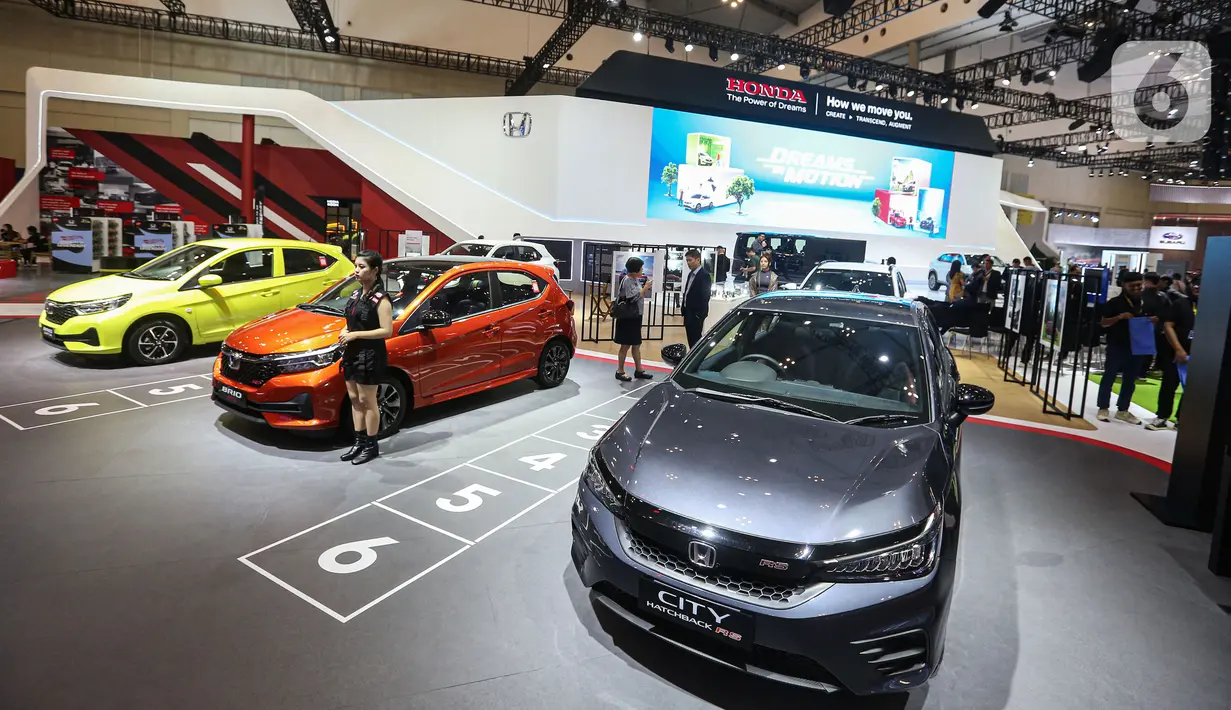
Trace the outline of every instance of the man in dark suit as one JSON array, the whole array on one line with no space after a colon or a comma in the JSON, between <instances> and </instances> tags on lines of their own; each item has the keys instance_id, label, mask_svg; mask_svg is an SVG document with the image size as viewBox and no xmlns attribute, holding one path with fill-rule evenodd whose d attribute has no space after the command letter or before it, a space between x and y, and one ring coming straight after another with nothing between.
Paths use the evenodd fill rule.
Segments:
<instances>
[{"instance_id":1,"label":"man in dark suit","mask_svg":"<svg viewBox=\"0 0 1231 710\"><path fill-rule=\"evenodd\" d=\"M687 340L690 349L701 339L710 301L712 280L710 275L702 266L701 255L698 249L689 249L685 254L685 261L689 270L684 283L682 311Z\"/></svg>"},{"instance_id":2,"label":"man in dark suit","mask_svg":"<svg viewBox=\"0 0 1231 710\"><path fill-rule=\"evenodd\" d=\"M1000 291L1002 280L1000 272L994 270L994 265L990 256L985 256L981 261L979 267L975 269L967 283L966 288L967 297L974 300L978 303L989 307L994 304Z\"/></svg>"}]
</instances>

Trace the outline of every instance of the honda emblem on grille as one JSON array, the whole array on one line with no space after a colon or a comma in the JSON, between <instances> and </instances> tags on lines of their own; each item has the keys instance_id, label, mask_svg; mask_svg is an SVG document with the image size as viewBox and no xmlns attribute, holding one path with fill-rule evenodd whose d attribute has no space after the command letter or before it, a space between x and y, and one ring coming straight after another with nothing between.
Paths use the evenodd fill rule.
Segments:
<instances>
[{"instance_id":1,"label":"honda emblem on grille","mask_svg":"<svg viewBox=\"0 0 1231 710\"><path fill-rule=\"evenodd\" d=\"M716 563L716 549L712 546L706 543L698 541L690 541L688 549L689 559L693 564L703 568L709 569L714 567Z\"/></svg>"},{"instance_id":2,"label":"honda emblem on grille","mask_svg":"<svg viewBox=\"0 0 1231 710\"><path fill-rule=\"evenodd\" d=\"M228 354L227 359L227 364L230 370L235 370L239 369L241 362L241 358L236 354Z\"/></svg>"}]
</instances>

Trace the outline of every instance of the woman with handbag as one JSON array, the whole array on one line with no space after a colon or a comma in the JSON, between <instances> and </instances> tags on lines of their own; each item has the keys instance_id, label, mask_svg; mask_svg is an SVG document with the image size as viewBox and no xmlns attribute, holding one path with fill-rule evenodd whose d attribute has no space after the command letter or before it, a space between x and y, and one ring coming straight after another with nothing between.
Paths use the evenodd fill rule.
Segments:
<instances>
[{"instance_id":1,"label":"woman with handbag","mask_svg":"<svg viewBox=\"0 0 1231 710\"><path fill-rule=\"evenodd\" d=\"M641 358L642 328L644 294L651 289L652 280L647 278L642 286L640 282L644 261L637 257L630 257L626 263L626 275L621 278L616 288L616 299L611 308L612 317L615 321L613 339L619 345L618 366L615 376L618 380L626 382L633 380L625 372L625 359L631 347L635 366L634 377L638 379L652 379L652 375L643 371Z\"/></svg>"}]
</instances>

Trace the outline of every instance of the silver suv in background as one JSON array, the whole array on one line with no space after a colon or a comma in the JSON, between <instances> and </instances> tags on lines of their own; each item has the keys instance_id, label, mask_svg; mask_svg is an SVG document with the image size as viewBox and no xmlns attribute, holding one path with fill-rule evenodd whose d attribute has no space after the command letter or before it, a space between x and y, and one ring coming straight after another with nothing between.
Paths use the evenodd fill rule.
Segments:
<instances>
[{"instance_id":1,"label":"silver suv in background","mask_svg":"<svg viewBox=\"0 0 1231 710\"><path fill-rule=\"evenodd\" d=\"M930 262L927 277L928 286L931 291L936 291L947 285L945 281L951 267L951 262L958 261L961 265L962 271L968 276L970 276L985 254L944 253ZM998 256L990 255L993 261L994 268L998 271L1002 270L1007 266Z\"/></svg>"}]
</instances>

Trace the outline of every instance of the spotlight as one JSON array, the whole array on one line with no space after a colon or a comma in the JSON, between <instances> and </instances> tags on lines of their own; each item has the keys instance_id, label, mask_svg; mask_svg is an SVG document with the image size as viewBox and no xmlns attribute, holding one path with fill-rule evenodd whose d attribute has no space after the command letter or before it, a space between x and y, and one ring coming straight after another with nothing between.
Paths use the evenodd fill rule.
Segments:
<instances>
[{"instance_id":1,"label":"spotlight","mask_svg":"<svg viewBox=\"0 0 1231 710\"><path fill-rule=\"evenodd\" d=\"M1036 83L1042 83L1048 80L1049 76L1047 72L1039 72L1033 75L1033 81Z\"/></svg>"},{"instance_id":2,"label":"spotlight","mask_svg":"<svg viewBox=\"0 0 1231 710\"><path fill-rule=\"evenodd\" d=\"M985 19L989 19L1005 5L1006 0L988 0L978 9L978 14Z\"/></svg>"},{"instance_id":3,"label":"spotlight","mask_svg":"<svg viewBox=\"0 0 1231 710\"><path fill-rule=\"evenodd\" d=\"M1035 161L1033 158L1030 158L1028 162L1028 167L1030 168L1034 167Z\"/></svg>"},{"instance_id":4,"label":"spotlight","mask_svg":"<svg viewBox=\"0 0 1231 710\"><path fill-rule=\"evenodd\" d=\"M665 47L666 51L670 53L674 53L675 49L674 41L672 37L667 37L665 40Z\"/></svg>"},{"instance_id":5,"label":"spotlight","mask_svg":"<svg viewBox=\"0 0 1231 710\"><path fill-rule=\"evenodd\" d=\"M1054 78L1057 74L1058 70L1054 68L1051 68L1047 73L1049 78Z\"/></svg>"},{"instance_id":6,"label":"spotlight","mask_svg":"<svg viewBox=\"0 0 1231 710\"><path fill-rule=\"evenodd\" d=\"M945 96L947 97L942 97L941 102L940 100L941 105L944 105L948 103L949 99L949 97Z\"/></svg>"},{"instance_id":7,"label":"spotlight","mask_svg":"<svg viewBox=\"0 0 1231 710\"><path fill-rule=\"evenodd\" d=\"M978 109L980 105L977 101L971 104L972 111L974 109Z\"/></svg>"},{"instance_id":8,"label":"spotlight","mask_svg":"<svg viewBox=\"0 0 1231 710\"><path fill-rule=\"evenodd\" d=\"M545 62L544 64L543 62L542 68L546 70L546 69L550 69L550 63Z\"/></svg>"},{"instance_id":9,"label":"spotlight","mask_svg":"<svg viewBox=\"0 0 1231 710\"><path fill-rule=\"evenodd\" d=\"M738 61L740 57L740 56L738 52L732 52L731 55L731 60L734 61Z\"/></svg>"},{"instance_id":10,"label":"spotlight","mask_svg":"<svg viewBox=\"0 0 1231 710\"><path fill-rule=\"evenodd\" d=\"M1088 177L1093 178L1095 175L1094 170L1092 169L1090 169L1088 175Z\"/></svg>"},{"instance_id":11,"label":"spotlight","mask_svg":"<svg viewBox=\"0 0 1231 710\"><path fill-rule=\"evenodd\" d=\"M778 69L779 71L783 71L786 69L786 65L783 63L779 63L778 65Z\"/></svg>"},{"instance_id":12,"label":"spotlight","mask_svg":"<svg viewBox=\"0 0 1231 710\"><path fill-rule=\"evenodd\" d=\"M685 44L684 49L685 52L689 52L693 51L694 47L694 45L690 42L689 42Z\"/></svg>"},{"instance_id":13,"label":"spotlight","mask_svg":"<svg viewBox=\"0 0 1231 710\"><path fill-rule=\"evenodd\" d=\"M1004 32L1011 32L1018 26L1018 22L1012 18L1010 11L1006 10L1004 13L1004 17L999 26L999 31Z\"/></svg>"},{"instance_id":14,"label":"spotlight","mask_svg":"<svg viewBox=\"0 0 1231 710\"><path fill-rule=\"evenodd\" d=\"M1142 180L1149 180L1148 175L1144 174L1142 174L1141 177Z\"/></svg>"},{"instance_id":15,"label":"spotlight","mask_svg":"<svg viewBox=\"0 0 1231 710\"><path fill-rule=\"evenodd\" d=\"M1004 86L1008 86L1011 84L1011 80L1007 77L1001 79L1001 84Z\"/></svg>"},{"instance_id":16,"label":"spotlight","mask_svg":"<svg viewBox=\"0 0 1231 710\"><path fill-rule=\"evenodd\" d=\"M329 44L333 44L336 40L336 38L329 34L324 35L324 41Z\"/></svg>"},{"instance_id":17,"label":"spotlight","mask_svg":"<svg viewBox=\"0 0 1231 710\"><path fill-rule=\"evenodd\" d=\"M719 53L717 47L713 46L710 46L709 51L709 57L712 62L717 62L719 58Z\"/></svg>"},{"instance_id":18,"label":"spotlight","mask_svg":"<svg viewBox=\"0 0 1231 710\"><path fill-rule=\"evenodd\" d=\"M856 78L852 75L847 78L847 84L848 88L852 89L852 90L857 88L857 82Z\"/></svg>"},{"instance_id":19,"label":"spotlight","mask_svg":"<svg viewBox=\"0 0 1231 710\"><path fill-rule=\"evenodd\" d=\"M1029 85L1032 78L1032 72L1027 67L1021 71L1020 78L1022 85L1025 86Z\"/></svg>"},{"instance_id":20,"label":"spotlight","mask_svg":"<svg viewBox=\"0 0 1231 710\"><path fill-rule=\"evenodd\" d=\"M1085 124L1085 119L1077 119L1070 123L1067 130L1072 131L1077 130Z\"/></svg>"},{"instance_id":21,"label":"spotlight","mask_svg":"<svg viewBox=\"0 0 1231 710\"><path fill-rule=\"evenodd\" d=\"M875 90L878 91L883 91L886 87L887 86L883 83L879 83L879 81L875 86Z\"/></svg>"},{"instance_id":22,"label":"spotlight","mask_svg":"<svg viewBox=\"0 0 1231 710\"><path fill-rule=\"evenodd\" d=\"M1083 144L1078 147L1078 150L1082 152L1086 152L1088 149L1088 145Z\"/></svg>"},{"instance_id":23,"label":"spotlight","mask_svg":"<svg viewBox=\"0 0 1231 710\"><path fill-rule=\"evenodd\" d=\"M1095 216L1091 216L1091 221L1096 224L1099 223L1100 219L1096 214Z\"/></svg>"},{"instance_id":24,"label":"spotlight","mask_svg":"<svg viewBox=\"0 0 1231 710\"><path fill-rule=\"evenodd\" d=\"M961 97L955 97L955 101L956 107L958 111L962 111L964 108L964 99Z\"/></svg>"},{"instance_id":25,"label":"spotlight","mask_svg":"<svg viewBox=\"0 0 1231 710\"><path fill-rule=\"evenodd\" d=\"M639 42L643 39L644 35L641 31L636 31L633 35L633 42Z\"/></svg>"},{"instance_id":26,"label":"spotlight","mask_svg":"<svg viewBox=\"0 0 1231 710\"><path fill-rule=\"evenodd\" d=\"M811 71L809 67L805 65L800 65L800 75L802 80L807 80L809 76Z\"/></svg>"},{"instance_id":27,"label":"spotlight","mask_svg":"<svg viewBox=\"0 0 1231 710\"><path fill-rule=\"evenodd\" d=\"M916 93L914 89L910 89L906 92L906 96L909 98L914 97Z\"/></svg>"}]
</instances>

